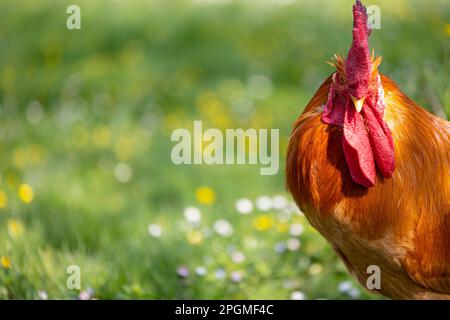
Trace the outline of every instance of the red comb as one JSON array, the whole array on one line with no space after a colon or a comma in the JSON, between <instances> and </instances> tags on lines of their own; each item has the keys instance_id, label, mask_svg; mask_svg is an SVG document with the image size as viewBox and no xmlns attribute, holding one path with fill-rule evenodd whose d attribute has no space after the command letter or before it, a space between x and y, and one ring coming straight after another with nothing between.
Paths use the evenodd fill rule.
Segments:
<instances>
[{"instance_id":1,"label":"red comb","mask_svg":"<svg viewBox=\"0 0 450 320\"><path fill-rule=\"evenodd\" d=\"M360 0L357 0L353 8L353 41L346 60L345 66L347 78L349 86L352 90L351 94L358 98L365 94L364 89L368 84L371 68L370 54L368 44L368 39L370 32L367 21L368 20L367 16L366 7L362 4Z\"/></svg>"}]
</instances>

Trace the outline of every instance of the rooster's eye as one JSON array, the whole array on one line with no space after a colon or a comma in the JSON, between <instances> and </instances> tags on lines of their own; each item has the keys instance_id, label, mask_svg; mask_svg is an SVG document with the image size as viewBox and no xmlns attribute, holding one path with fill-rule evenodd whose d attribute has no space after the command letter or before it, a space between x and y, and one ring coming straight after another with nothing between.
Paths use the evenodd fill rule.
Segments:
<instances>
[{"instance_id":1,"label":"rooster's eye","mask_svg":"<svg viewBox=\"0 0 450 320\"><path fill-rule=\"evenodd\" d=\"M341 75L338 76L339 82L342 86L343 85L345 84L345 78Z\"/></svg>"}]
</instances>

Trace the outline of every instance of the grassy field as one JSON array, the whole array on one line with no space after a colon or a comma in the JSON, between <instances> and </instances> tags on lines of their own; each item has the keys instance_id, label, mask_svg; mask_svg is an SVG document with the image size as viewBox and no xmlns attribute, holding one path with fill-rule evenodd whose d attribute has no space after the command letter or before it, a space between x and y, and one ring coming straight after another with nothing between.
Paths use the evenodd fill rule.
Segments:
<instances>
[{"instance_id":1,"label":"grassy field","mask_svg":"<svg viewBox=\"0 0 450 320\"><path fill-rule=\"evenodd\" d=\"M284 185L284 155L291 125L320 84L333 71L325 62L335 53L346 53L351 41L351 1L174 1L75 1L81 8L81 30L66 30L66 7L74 1L27 1L1 0L0 29L0 299L155 299L161 298L232 299L377 299L352 280L329 246L293 205ZM368 1L381 7L383 29L372 32L371 45L385 59L380 69L398 82L406 93L426 108L438 102L450 117L450 11L447 1ZM227 128L280 128L280 172L273 176L260 176L258 166L175 166L170 159L172 131L177 128L192 128L193 120L203 120L204 127ZM81 269L81 289L69 289L67 267L75 264Z\"/></svg>"}]
</instances>

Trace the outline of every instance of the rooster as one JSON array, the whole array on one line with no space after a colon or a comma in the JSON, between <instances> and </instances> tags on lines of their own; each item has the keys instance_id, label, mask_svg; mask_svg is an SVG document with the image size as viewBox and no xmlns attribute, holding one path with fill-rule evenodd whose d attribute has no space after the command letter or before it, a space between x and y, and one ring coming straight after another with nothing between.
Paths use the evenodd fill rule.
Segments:
<instances>
[{"instance_id":1,"label":"rooster","mask_svg":"<svg viewBox=\"0 0 450 320\"><path fill-rule=\"evenodd\" d=\"M377 71L382 59L369 53L368 40L371 31L368 26L366 7L358 0L353 7L353 40L347 58L336 55L332 64L336 70L320 87L301 115L294 124L287 151L286 179L288 189L312 226L324 236L352 274L365 286L371 274L369 266L379 266L381 285L371 289L393 299L450 299L450 123L431 114L419 106L403 93L394 81Z\"/></svg>"}]
</instances>

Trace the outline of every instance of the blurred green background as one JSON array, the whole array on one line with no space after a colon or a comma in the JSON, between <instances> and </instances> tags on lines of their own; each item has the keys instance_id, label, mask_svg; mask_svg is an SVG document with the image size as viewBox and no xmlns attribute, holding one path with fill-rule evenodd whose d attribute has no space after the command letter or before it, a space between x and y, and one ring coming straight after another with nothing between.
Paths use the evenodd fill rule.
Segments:
<instances>
[{"instance_id":1,"label":"blurred green background","mask_svg":"<svg viewBox=\"0 0 450 320\"><path fill-rule=\"evenodd\" d=\"M246 1L201 0L191 1L50 1L30 1L0 0L0 299L98 299L161 298L258 299L375 298L352 280L329 246L293 206L284 184L284 155L291 125L321 83L333 70L325 62L335 53L346 54L351 41L351 0L315 1L272 0ZM395 80L408 95L425 107L440 106L450 115L450 13L448 1L372 1L364 3L380 5L382 29L373 32L370 45L385 58L380 70ZM204 127L229 128L280 128L280 172L273 176L260 176L258 166L174 166L170 160L172 129L183 127L190 129L195 119L203 121ZM66 7L75 3L81 7L81 30L66 30ZM68 265L78 265L81 269L81 290L70 290L66 285Z\"/></svg>"}]
</instances>

